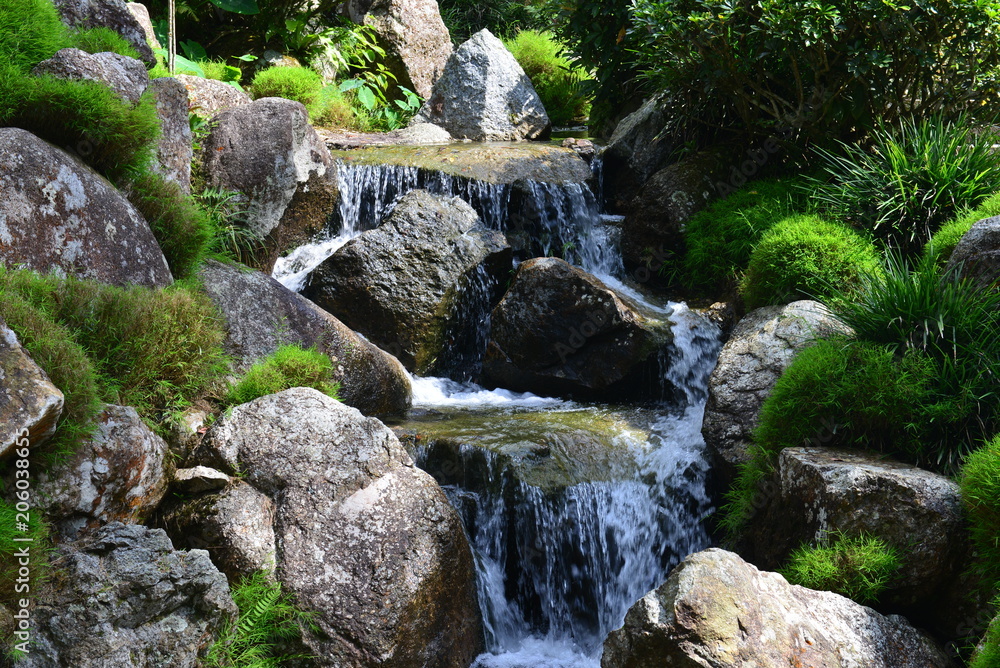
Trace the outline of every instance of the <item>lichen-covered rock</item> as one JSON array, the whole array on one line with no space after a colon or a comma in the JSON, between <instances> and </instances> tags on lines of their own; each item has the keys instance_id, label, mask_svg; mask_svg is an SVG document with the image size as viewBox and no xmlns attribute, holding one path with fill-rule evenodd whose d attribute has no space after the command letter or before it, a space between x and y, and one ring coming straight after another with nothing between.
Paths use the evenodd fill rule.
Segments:
<instances>
[{"instance_id":1,"label":"lichen-covered rock","mask_svg":"<svg viewBox=\"0 0 1000 668\"><path fill-rule=\"evenodd\" d=\"M144 63L151 67L157 63L152 50L146 40L146 32L123 0L53 0L65 25L77 28L89 28L106 27L124 37L137 52Z\"/></svg>"},{"instance_id":2,"label":"lichen-covered rock","mask_svg":"<svg viewBox=\"0 0 1000 668\"><path fill-rule=\"evenodd\" d=\"M411 405L411 387L409 377L399 361L350 329L340 321L305 298L289 290L268 275L209 260L199 272L206 291L225 321L227 334L224 345L240 369L245 369L274 352L281 344L289 343L315 347L335 360L335 381L341 383L340 399L370 416L404 412Z\"/></svg>"},{"instance_id":3,"label":"lichen-covered rock","mask_svg":"<svg viewBox=\"0 0 1000 668\"><path fill-rule=\"evenodd\" d=\"M798 352L818 339L850 332L847 328L833 317L823 305L817 302L802 300L783 306L769 306L752 311L739 321L721 352L718 363L709 380L709 391L702 431L720 483L725 488L734 477L738 466L748 461L747 448L752 444L752 433L758 422L760 409L779 378Z\"/></svg>"},{"instance_id":4,"label":"lichen-covered rock","mask_svg":"<svg viewBox=\"0 0 1000 668\"><path fill-rule=\"evenodd\" d=\"M137 102L150 84L150 80L145 66L141 61L111 52L104 52L93 54L74 48L66 48L58 51L52 58L39 62L31 72L35 75L49 74L64 79L97 81L105 84L122 99L133 104Z\"/></svg>"},{"instance_id":5,"label":"lichen-covered rock","mask_svg":"<svg viewBox=\"0 0 1000 668\"><path fill-rule=\"evenodd\" d=\"M456 138L477 141L499 141L546 138L551 130L551 124L543 106L529 78L501 41L484 28L459 47L449 59L432 92L411 123L431 123L441 126Z\"/></svg>"},{"instance_id":6,"label":"lichen-covered rock","mask_svg":"<svg viewBox=\"0 0 1000 668\"><path fill-rule=\"evenodd\" d=\"M658 353L671 343L670 322L650 313L643 313L638 305L618 295L595 277L557 258L536 258L520 264L509 289L492 313L490 338L484 363L484 375L489 382L507 388L550 395L606 396L618 399L628 394L652 392L652 387L659 389L661 377Z\"/></svg>"},{"instance_id":7,"label":"lichen-covered rock","mask_svg":"<svg viewBox=\"0 0 1000 668\"><path fill-rule=\"evenodd\" d=\"M307 111L301 103L280 98L261 98L247 105L223 111L214 116L210 133L202 143L202 167L209 187L238 192L247 198L249 227L263 238L271 254L261 261L261 269L269 272L279 254L305 242L324 230L334 210L338 194L329 151L309 123Z\"/></svg>"},{"instance_id":8,"label":"lichen-covered rock","mask_svg":"<svg viewBox=\"0 0 1000 668\"><path fill-rule=\"evenodd\" d=\"M139 24L145 34L146 40L152 49L158 49L162 48L155 33L147 7L140 3L130 2L125 5Z\"/></svg>"},{"instance_id":9,"label":"lichen-covered rock","mask_svg":"<svg viewBox=\"0 0 1000 668\"><path fill-rule=\"evenodd\" d=\"M238 406L212 428L193 460L232 473L242 471L242 479L275 503L274 532L278 549L277 577L303 609L314 611L318 631L307 633L306 642L322 666L352 667L383 666L467 667L482 648L482 628L476 596L473 559L460 519L433 478L416 467L391 431L385 425L310 388L295 388Z\"/></svg>"},{"instance_id":10,"label":"lichen-covered rock","mask_svg":"<svg viewBox=\"0 0 1000 668\"><path fill-rule=\"evenodd\" d=\"M211 118L217 113L224 110L250 104L252 101L248 94L241 90L224 82L191 75L177 74L174 78L181 82L188 91L190 111L204 118Z\"/></svg>"},{"instance_id":11,"label":"lichen-covered rock","mask_svg":"<svg viewBox=\"0 0 1000 668\"><path fill-rule=\"evenodd\" d=\"M170 285L172 277L166 261L147 223L133 206L105 179L61 150L23 130L15 128L0 128L0 250L0 262L9 267L23 266L41 272L55 271L117 285L135 284L157 287Z\"/></svg>"},{"instance_id":12,"label":"lichen-covered rock","mask_svg":"<svg viewBox=\"0 0 1000 668\"><path fill-rule=\"evenodd\" d=\"M225 579L202 550L175 551L163 530L112 523L76 542L61 544L53 556L53 576L34 600L31 652L17 664L26 668L193 668L224 622L238 614Z\"/></svg>"},{"instance_id":13,"label":"lichen-covered rock","mask_svg":"<svg viewBox=\"0 0 1000 668\"><path fill-rule=\"evenodd\" d=\"M21 345L15 333L0 319L0 459L7 457L19 446L22 435L26 433L27 442L33 447L41 444L54 434L64 403L63 393L53 385L47 375L30 357Z\"/></svg>"},{"instance_id":14,"label":"lichen-covered rock","mask_svg":"<svg viewBox=\"0 0 1000 668\"><path fill-rule=\"evenodd\" d=\"M115 521L131 523L138 522L155 509L166 492L172 467L166 443L145 425L134 408L109 405L97 416L97 432L80 445L68 460L38 473L35 486L39 504L63 535L72 537L82 530Z\"/></svg>"},{"instance_id":15,"label":"lichen-covered rock","mask_svg":"<svg viewBox=\"0 0 1000 668\"><path fill-rule=\"evenodd\" d=\"M959 271L962 277L973 281L982 289L995 288L1000 280L1000 216L977 221L969 231L962 237L949 259L947 268Z\"/></svg>"},{"instance_id":16,"label":"lichen-covered rock","mask_svg":"<svg viewBox=\"0 0 1000 668\"><path fill-rule=\"evenodd\" d=\"M491 301L493 289L491 285L479 285L480 280L498 276L510 268L510 249L501 233L484 228L472 207L460 199L437 196L416 189L405 195L382 225L359 236L337 251L312 273L303 294L386 350L392 351L407 368L420 374L444 373L450 363L467 348L464 337L474 338L475 323L465 322L463 307L475 300Z\"/></svg>"},{"instance_id":17,"label":"lichen-covered rock","mask_svg":"<svg viewBox=\"0 0 1000 668\"><path fill-rule=\"evenodd\" d=\"M605 642L601 668L659 668L666 666L709 668L800 666L835 668L944 668L952 665L945 652L900 617L887 617L836 594L815 591L788 584L778 573L761 572L732 553L717 549L710 549L688 556L670 575L666 583L644 596L627 613L623 628L613 631Z\"/></svg>"},{"instance_id":18,"label":"lichen-covered rock","mask_svg":"<svg viewBox=\"0 0 1000 668\"><path fill-rule=\"evenodd\" d=\"M152 80L150 85L162 131L157 144L157 159L154 163L154 167L164 178L177 184L184 193L190 194L191 188L192 135L189 118L189 98L187 89L178 79L167 77Z\"/></svg>"},{"instance_id":19,"label":"lichen-covered rock","mask_svg":"<svg viewBox=\"0 0 1000 668\"><path fill-rule=\"evenodd\" d=\"M411 90L424 98L430 96L435 83L441 75L453 49L450 34L441 17L437 0L348 0L344 9L353 22L373 27L379 44L386 52L385 64L395 76L398 84Z\"/></svg>"}]
</instances>

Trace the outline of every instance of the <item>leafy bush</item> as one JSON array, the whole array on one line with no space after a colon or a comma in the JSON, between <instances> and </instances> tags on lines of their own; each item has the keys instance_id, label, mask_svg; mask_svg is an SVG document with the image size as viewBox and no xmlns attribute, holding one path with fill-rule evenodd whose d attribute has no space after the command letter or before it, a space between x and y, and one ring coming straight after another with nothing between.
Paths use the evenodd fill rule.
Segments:
<instances>
[{"instance_id":1,"label":"leafy bush","mask_svg":"<svg viewBox=\"0 0 1000 668\"><path fill-rule=\"evenodd\" d=\"M940 267L946 265L952 253L963 236L980 220L1000 215L1000 193L996 193L984 201L977 207L963 211L954 219L943 225L932 237L924 249L924 255L929 256L936 265Z\"/></svg>"},{"instance_id":2,"label":"leafy bush","mask_svg":"<svg viewBox=\"0 0 1000 668\"><path fill-rule=\"evenodd\" d=\"M819 150L823 165L824 177L808 184L815 198L829 211L846 221L871 232L891 245L910 252L921 248L942 223L952 218L960 210L977 205L994 192L1000 176L1000 156L992 147L992 134L975 132L964 115L952 122L937 116L923 120L904 120L897 129L881 125L872 132L872 146L840 144L835 153Z\"/></svg>"},{"instance_id":3,"label":"leafy bush","mask_svg":"<svg viewBox=\"0 0 1000 668\"><path fill-rule=\"evenodd\" d=\"M816 590L829 591L840 594L862 604L874 602L889 583L902 564L898 550L876 536L860 535L853 538L837 534L828 544L813 546L805 544L792 553L788 566L779 571L790 583Z\"/></svg>"},{"instance_id":4,"label":"leafy bush","mask_svg":"<svg viewBox=\"0 0 1000 668\"><path fill-rule=\"evenodd\" d=\"M832 285L848 294L860 284L862 277L882 271L880 261L873 244L847 228L830 223L811 215L796 215L784 219L765 233L753 252L745 275L739 288L748 310L771 304L782 304L802 298L820 298L828 293Z\"/></svg>"},{"instance_id":5,"label":"leafy bush","mask_svg":"<svg viewBox=\"0 0 1000 668\"><path fill-rule=\"evenodd\" d=\"M261 397L296 387L312 387L334 398L338 398L339 384L332 381L333 365L329 357L313 349L305 349L292 345L283 345L268 358L253 365L230 390L224 399L227 405L239 405Z\"/></svg>"},{"instance_id":6,"label":"leafy bush","mask_svg":"<svg viewBox=\"0 0 1000 668\"><path fill-rule=\"evenodd\" d=\"M523 30L513 39L504 42L530 79L544 106L553 125L558 127L571 125L575 122L585 121L589 112L589 103L582 93L580 83L585 77L585 73L570 66L569 61L560 54L562 48L551 33Z\"/></svg>"},{"instance_id":7,"label":"leafy bush","mask_svg":"<svg viewBox=\"0 0 1000 668\"><path fill-rule=\"evenodd\" d=\"M978 556L976 566L984 578L988 589L993 590L1000 586L1000 436L995 436L981 448L970 453L963 464L959 480L962 496L970 521L970 534Z\"/></svg>"},{"instance_id":8,"label":"leafy bush","mask_svg":"<svg viewBox=\"0 0 1000 668\"><path fill-rule=\"evenodd\" d=\"M316 104L320 98L320 92L323 87L323 81L319 74L312 70L304 67L271 67L259 72L254 78L250 87L250 91L255 100L266 97L281 97L300 102L308 108Z\"/></svg>"}]
</instances>

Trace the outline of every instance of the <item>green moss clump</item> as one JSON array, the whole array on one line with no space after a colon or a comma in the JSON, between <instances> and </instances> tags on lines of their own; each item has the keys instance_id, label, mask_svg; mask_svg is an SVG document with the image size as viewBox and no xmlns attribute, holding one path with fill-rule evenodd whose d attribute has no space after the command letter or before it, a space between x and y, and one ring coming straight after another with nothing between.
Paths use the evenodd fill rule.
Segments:
<instances>
[{"instance_id":1,"label":"green moss clump","mask_svg":"<svg viewBox=\"0 0 1000 668\"><path fill-rule=\"evenodd\" d=\"M1000 665L1000 617L995 617L989 626L980 646L973 655L968 665L968 668L995 668ZM993 601L994 609L1000 609L1000 598Z\"/></svg>"},{"instance_id":2,"label":"green moss clump","mask_svg":"<svg viewBox=\"0 0 1000 668\"><path fill-rule=\"evenodd\" d=\"M319 74L309 68L289 66L278 66L263 70L256 75L251 83L250 92L254 100L266 97L280 97L300 102L308 108L314 106L320 99L323 82Z\"/></svg>"},{"instance_id":3,"label":"green moss clump","mask_svg":"<svg viewBox=\"0 0 1000 668\"><path fill-rule=\"evenodd\" d=\"M963 500L968 512L971 536L978 555L977 565L989 588L994 590L1000 586L1000 524L1000 434L989 440L985 446L969 454L962 467L959 482Z\"/></svg>"},{"instance_id":4,"label":"green moss clump","mask_svg":"<svg viewBox=\"0 0 1000 668\"><path fill-rule=\"evenodd\" d=\"M313 348L307 349L292 345L283 345L266 359L252 366L230 390L225 398L226 405L239 405L261 397L295 387L312 387L338 400L339 383L333 382L333 365L331 359Z\"/></svg>"},{"instance_id":5,"label":"green moss clump","mask_svg":"<svg viewBox=\"0 0 1000 668\"><path fill-rule=\"evenodd\" d=\"M139 60L140 56L133 46L119 34L108 28L100 27L75 31L71 36L74 46L79 49L92 54L103 52L112 52Z\"/></svg>"},{"instance_id":6,"label":"green moss clump","mask_svg":"<svg viewBox=\"0 0 1000 668\"><path fill-rule=\"evenodd\" d=\"M840 594L862 604L876 602L902 564L899 551L878 537L865 535L854 537L836 535L828 544L815 546L803 545L793 552L787 566L779 571L790 583L816 590L829 591Z\"/></svg>"},{"instance_id":7,"label":"green moss clump","mask_svg":"<svg viewBox=\"0 0 1000 668\"><path fill-rule=\"evenodd\" d=\"M51 0L5 0L0 6L0 55L7 66L16 70L27 71L40 61L50 58L59 50L72 45L69 30L61 21L59 14Z\"/></svg>"}]
</instances>

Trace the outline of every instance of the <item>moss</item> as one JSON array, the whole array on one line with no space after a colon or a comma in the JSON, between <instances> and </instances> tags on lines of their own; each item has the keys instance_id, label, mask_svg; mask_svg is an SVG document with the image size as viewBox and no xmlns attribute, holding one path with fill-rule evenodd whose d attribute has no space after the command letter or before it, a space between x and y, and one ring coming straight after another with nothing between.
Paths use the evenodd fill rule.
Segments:
<instances>
[{"instance_id":1,"label":"moss","mask_svg":"<svg viewBox=\"0 0 1000 668\"><path fill-rule=\"evenodd\" d=\"M40 61L50 58L59 50L72 45L69 30L61 21L59 14L51 0L4 0L0 7L0 60L13 69L25 72Z\"/></svg>"},{"instance_id":2,"label":"moss","mask_svg":"<svg viewBox=\"0 0 1000 668\"><path fill-rule=\"evenodd\" d=\"M806 543L793 552L787 566L779 571L790 583L817 590L829 591L843 595L859 603L865 604L877 601L879 595L888 585L902 564L899 551L878 537L867 535L852 537L837 534L826 544L813 546Z\"/></svg>"},{"instance_id":3,"label":"moss","mask_svg":"<svg viewBox=\"0 0 1000 668\"><path fill-rule=\"evenodd\" d=\"M98 27L87 29L77 30L70 36L75 47L92 54L103 52L112 52L135 59L140 59L139 54L131 44L120 35L111 29L103 27Z\"/></svg>"},{"instance_id":4,"label":"moss","mask_svg":"<svg viewBox=\"0 0 1000 668\"><path fill-rule=\"evenodd\" d=\"M995 668L1000 665L1000 617L996 617L990 624L984 637L968 665L969 668ZM994 609L1000 608L1000 597L993 602Z\"/></svg>"},{"instance_id":5,"label":"moss","mask_svg":"<svg viewBox=\"0 0 1000 668\"><path fill-rule=\"evenodd\" d=\"M307 349L292 345L283 345L266 359L253 365L230 389L224 400L227 405L237 405L249 402L257 398L295 387L311 387L337 399L340 384L333 382L333 367L331 359L313 348Z\"/></svg>"},{"instance_id":6,"label":"moss","mask_svg":"<svg viewBox=\"0 0 1000 668\"><path fill-rule=\"evenodd\" d=\"M985 446L971 453L964 462L959 479L962 496L970 521L970 533L978 556L976 566L984 578L988 589L994 591L1000 587L1000 434L987 442Z\"/></svg>"},{"instance_id":7,"label":"moss","mask_svg":"<svg viewBox=\"0 0 1000 668\"><path fill-rule=\"evenodd\" d=\"M255 99L267 97L280 97L300 102L307 107L311 107L319 101L323 85L322 78L313 70L302 67L271 67L258 73L254 78L250 87L251 96Z\"/></svg>"}]
</instances>

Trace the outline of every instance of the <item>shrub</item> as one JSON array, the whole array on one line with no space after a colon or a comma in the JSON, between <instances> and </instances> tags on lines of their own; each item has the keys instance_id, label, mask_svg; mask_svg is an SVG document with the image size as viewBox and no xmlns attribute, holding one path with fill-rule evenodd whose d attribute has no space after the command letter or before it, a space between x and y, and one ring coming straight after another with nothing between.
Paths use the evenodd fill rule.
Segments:
<instances>
[{"instance_id":1,"label":"shrub","mask_svg":"<svg viewBox=\"0 0 1000 668\"><path fill-rule=\"evenodd\" d=\"M809 182L813 196L829 211L843 220L871 232L890 245L910 253L921 248L942 223L952 218L961 209L976 206L993 192L1000 177L1000 156L992 148L992 136L988 133L977 134L963 115L953 122L935 116L924 120L905 120L892 129L881 123L872 134L872 146L840 144L835 153L819 150L825 177Z\"/></svg>"},{"instance_id":2,"label":"shrub","mask_svg":"<svg viewBox=\"0 0 1000 668\"><path fill-rule=\"evenodd\" d=\"M551 33L523 30L513 39L504 42L530 79L544 106L553 125L564 126L586 120L589 110L589 104L581 89L580 83L586 77L583 72L570 66L569 61L560 54L562 48Z\"/></svg>"},{"instance_id":3,"label":"shrub","mask_svg":"<svg viewBox=\"0 0 1000 668\"><path fill-rule=\"evenodd\" d=\"M880 261L873 245L849 229L811 215L796 215L783 220L764 234L753 252L745 275L739 288L748 310L771 304L782 304L803 298L821 298L835 285L848 295L860 284L862 277L882 271Z\"/></svg>"},{"instance_id":4,"label":"shrub","mask_svg":"<svg viewBox=\"0 0 1000 668\"><path fill-rule=\"evenodd\" d=\"M793 552L788 565L779 571L790 583L816 590L829 591L840 594L862 604L875 602L902 564L898 550L875 536L862 535L852 538L837 534L829 544L815 546L803 545Z\"/></svg>"},{"instance_id":5,"label":"shrub","mask_svg":"<svg viewBox=\"0 0 1000 668\"><path fill-rule=\"evenodd\" d=\"M120 35L111 29L103 27L97 27L88 29L79 30L72 34L71 38L77 48L92 54L103 52L112 52L132 58L139 59L139 54L131 44Z\"/></svg>"},{"instance_id":6,"label":"shrub","mask_svg":"<svg viewBox=\"0 0 1000 668\"><path fill-rule=\"evenodd\" d=\"M242 72L239 67L228 65L225 62L216 60L202 60L197 63L202 69L206 78L226 82L238 84L242 81Z\"/></svg>"},{"instance_id":7,"label":"shrub","mask_svg":"<svg viewBox=\"0 0 1000 668\"><path fill-rule=\"evenodd\" d=\"M230 390L225 399L227 405L237 405L249 402L257 398L295 387L312 387L334 398L338 398L339 384L332 381L333 365L329 357L313 349L305 349L292 345L283 345L268 358L253 365Z\"/></svg>"},{"instance_id":8,"label":"shrub","mask_svg":"<svg viewBox=\"0 0 1000 668\"><path fill-rule=\"evenodd\" d=\"M254 99L267 97L281 97L300 102L308 108L313 106L319 101L323 82L319 74L312 70L304 67L270 67L258 73L254 78L249 89Z\"/></svg>"},{"instance_id":9,"label":"shrub","mask_svg":"<svg viewBox=\"0 0 1000 668\"><path fill-rule=\"evenodd\" d=\"M959 478L962 496L970 521L970 533L977 555L976 568L985 579L985 587L992 591L1000 586L1000 434L989 440L983 447L970 453L963 464Z\"/></svg>"},{"instance_id":10,"label":"shrub","mask_svg":"<svg viewBox=\"0 0 1000 668\"><path fill-rule=\"evenodd\" d=\"M984 201L977 207L963 211L954 219L943 225L931 238L924 249L924 255L929 256L938 267L946 265L952 253L963 236L980 220L1000 215L1000 193L995 193Z\"/></svg>"}]
</instances>

